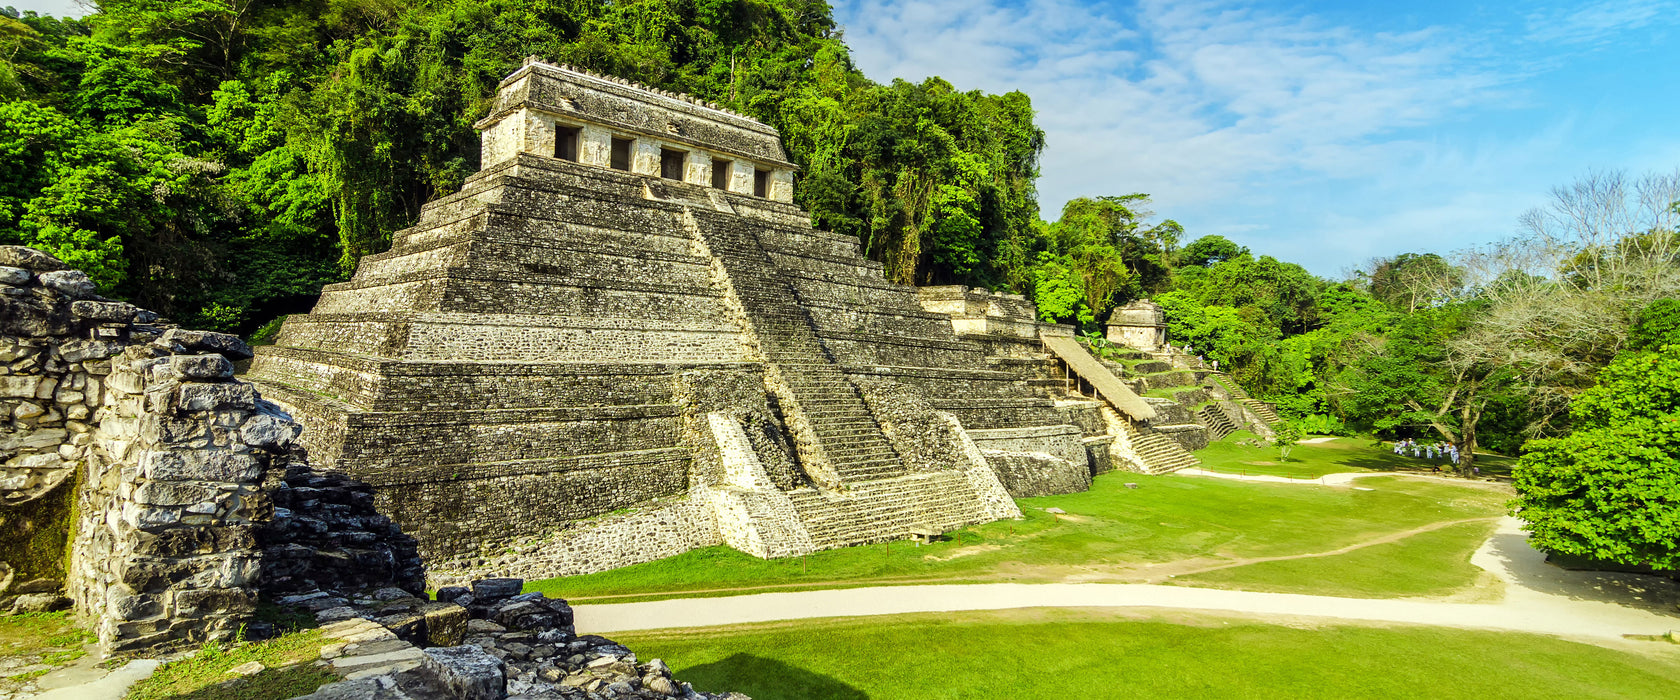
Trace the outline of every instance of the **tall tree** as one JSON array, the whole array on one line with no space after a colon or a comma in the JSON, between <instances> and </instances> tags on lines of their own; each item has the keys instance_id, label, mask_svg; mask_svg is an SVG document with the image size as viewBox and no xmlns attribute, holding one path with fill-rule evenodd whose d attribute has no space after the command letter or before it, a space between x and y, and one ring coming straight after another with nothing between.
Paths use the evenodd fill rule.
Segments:
<instances>
[{"instance_id":1,"label":"tall tree","mask_svg":"<svg viewBox=\"0 0 1680 700\"><path fill-rule=\"evenodd\" d=\"M1600 372L1598 384L1577 396L1570 407L1574 431L1563 437L1540 439L1530 442L1513 475L1518 495L1513 512L1525 522L1535 546L1555 552L1661 569L1680 569L1680 345L1669 344L1656 351L1626 353Z\"/></svg>"}]
</instances>

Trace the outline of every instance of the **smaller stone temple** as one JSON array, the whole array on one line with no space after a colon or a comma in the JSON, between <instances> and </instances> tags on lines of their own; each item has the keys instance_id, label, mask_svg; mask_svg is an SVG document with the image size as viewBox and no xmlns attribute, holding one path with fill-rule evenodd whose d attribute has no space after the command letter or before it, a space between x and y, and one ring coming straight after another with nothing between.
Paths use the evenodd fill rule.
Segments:
<instances>
[{"instance_id":1,"label":"smaller stone temple","mask_svg":"<svg viewBox=\"0 0 1680 700\"><path fill-rule=\"evenodd\" d=\"M1155 352L1165 346L1167 333L1164 313L1159 305L1147 299L1140 299L1113 311L1107 323L1107 339L1113 342L1147 352Z\"/></svg>"}]
</instances>

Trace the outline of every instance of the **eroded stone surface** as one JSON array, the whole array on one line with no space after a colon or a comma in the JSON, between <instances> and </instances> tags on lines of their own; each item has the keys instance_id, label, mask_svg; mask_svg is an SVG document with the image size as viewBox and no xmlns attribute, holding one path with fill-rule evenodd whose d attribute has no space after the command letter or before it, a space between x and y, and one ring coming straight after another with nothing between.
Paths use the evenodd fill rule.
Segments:
<instances>
[{"instance_id":1,"label":"eroded stone surface","mask_svg":"<svg viewBox=\"0 0 1680 700\"><path fill-rule=\"evenodd\" d=\"M751 700L740 693L711 694L673 678L670 668L658 658L642 664L631 650L606 638L591 635L577 636L571 623L571 609L564 601L549 599L540 593L518 594L524 583L516 578L474 582L473 589L485 594L481 599L461 588L449 592L472 616L464 625L469 637L451 645L430 644L407 627L391 627L391 609L456 604L400 598L385 598L372 590L347 602L355 617L323 626L322 666L347 679L321 687L306 700L335 700L354 697L409 698L416 700L499 700L506 698L601 700L680 698L687 700ZM293 596L290 605L300 606L332 595L324 593ZM525 627L511 630L489 620L509 618L526 619ZM529 617L533 608L548 612L544 617Z\"/></svg>"}]
</instances>

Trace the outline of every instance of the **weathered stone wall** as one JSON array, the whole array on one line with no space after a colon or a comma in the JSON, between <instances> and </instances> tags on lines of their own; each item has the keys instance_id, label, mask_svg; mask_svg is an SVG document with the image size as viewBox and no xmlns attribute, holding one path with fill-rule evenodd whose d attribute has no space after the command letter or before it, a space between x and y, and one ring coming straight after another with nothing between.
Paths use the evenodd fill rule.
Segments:
<instances>
[{"instance_id":1,"label":"weathered stone wall","mask_svg":"<svg viewBox=\"0 0 1680 700\"><path fill-rule=\"evenodd\" d=\"M256 531L272 514L272 503L261 485L264 473L284 452L295 432L295 423L260 407L251 385L233 380L233 364L220 354L170 355L170 350L150 344L130 347L113 359L85 468L85 481L79 497L80 524L72 551L68 588L80 611L100 621L96 629L102 643L117 650L230 637L255 608L255 588L260 572L261 554Z\"/></svg>"},{"instance_id":2,"label":"weathered stone wall","mask_svg":"<svg viewBox=\"0 0 1680 700\"><path fill-rule=\"evenodd\" d=\"M1001 482L1013 497L1022 498L1073 493L1089 490L1091 484L1092 474L1088 468L1043 452L1008 452L988 451L986 455Z\"/></svg>"},{"instance_id":3,"label":"weathered stone wall","mask_svg":"<svg viewBox=\"0 0 1680 700\"><path fill-rule=\"evenodd\" d=\"M460 557L427 565L431 586L456 585L489 574L546 578L596 572L657 560L702 547L722 544L710 504L687 497L655 500L621 512L567 523L549 534L525 538L484 551L477 557Z\"/></svg>"},{"instance_id":4,"label":"weathered stone wall","mask_svg":"<svg viewBox=\"0 0 1680 700\"><path fill-rule=\"evenodd\" d=\"M52 608L60 590L91 623L106 650L127 651L229 638L250 619L260 585L403 584L419 589L424 576L412 543L371 512L371 494L345 482L315 483L302 454L291 449L300 426L235 376L232 360L251 357L250 349L235 337L159 325L155 314L98 297L87 276L36 250L0 246L0 355L9 359L0 369L0 442L0 521L28 510L32 519L64 518L68 526L57 542L4 540L0 564L30 575L57 573L53 581L32 581L24 609ZM54 548L66 570L45 572L28 564ZM34 512L49 503L74 503L75 516ZM270 563L292 557L264 580L265 555ZM275 494L287 499L276 519Z\"/></svg>"}]
</instances>

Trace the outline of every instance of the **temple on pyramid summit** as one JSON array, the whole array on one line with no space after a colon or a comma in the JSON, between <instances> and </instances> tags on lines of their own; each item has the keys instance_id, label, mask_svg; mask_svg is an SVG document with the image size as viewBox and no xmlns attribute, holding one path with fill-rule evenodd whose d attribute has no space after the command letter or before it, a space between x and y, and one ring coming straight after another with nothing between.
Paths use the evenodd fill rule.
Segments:
<instances>
[{"instance_id":1,"label":"temple on pyramid summit","mask_svg":"<svg viewBox=\"0 0 1680 700\"><path fill-rule=\"evenodd\" d=\"M792 198L796 172L774 128L690 97L530 59L501 83L492 111L480 123L483 163L458 192L429 203L414 227L396 233L390 251L363 257L351 281L326 287L311 314L288 317L274 346L260 348L247 376L305 425L301 439L315 467L341 471L374 487L377 507L417 538L435 585L489 574L538 578L606 570L721 543L760 557L789 556L1019 516L1013 497L1079 491L1106 470L1168 471L1197 463L1189 451L1239 426L1265 430L1260 405L1191 358L1150 347L1099 360L1064 326L1039 323L1032 303L1019 296L958 287L913 288L888 282L852 237L816 230Z\"/></svg>"}]
</instances>

